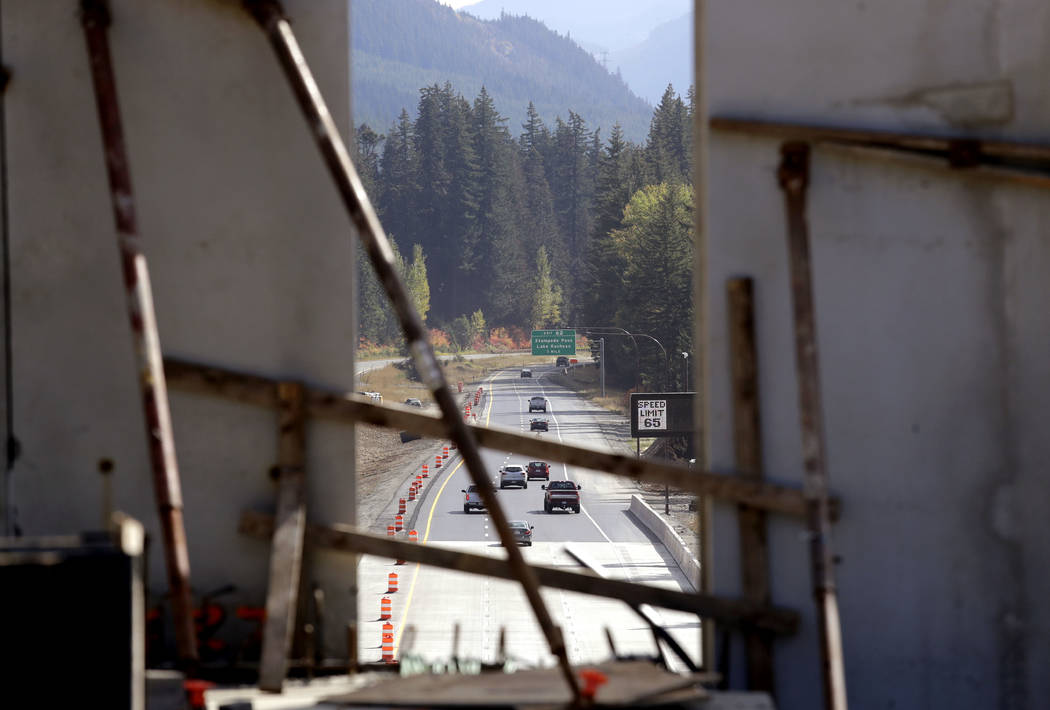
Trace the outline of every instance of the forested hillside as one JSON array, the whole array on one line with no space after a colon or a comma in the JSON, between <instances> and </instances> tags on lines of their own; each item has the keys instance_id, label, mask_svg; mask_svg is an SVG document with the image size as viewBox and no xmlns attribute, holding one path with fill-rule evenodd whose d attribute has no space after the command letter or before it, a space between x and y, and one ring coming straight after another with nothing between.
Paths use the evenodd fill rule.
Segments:
<instances>
[{"instance_id":1,"label":"forested hillside","mask_svg":"<svg viewBox=\"0 0 1050 710\"><path fill-rule=\"evenodd\" d=\"M413 117L407 110L384 136L364 123L356 129L356 162L383 224L398 246L399 266L426 324L447 334L453 347L467 347L489 338L494 327L510 333L546 327L613 326L656 337L667 349L690 350L693 197L690 184L691 90L684 101L670 86L650 118L650 129L644 144L629 142L617 124L606 135L574 110L548 124L530 103L520 137L513 138L498 104L484 86L471 101L447 83L422 88ZM361 260L360 335L363 343L397 343L401 336L366 258ZM630 371L610 371L633 382L635 357L628 341L609 339L609 365L632 363ZM646 380L663 378L664 360L650 349L641 353Z\"/></svg>"},{"instance_id":2,"label":"forested hillside","mask_svg":"<svg viewBox=\"0 0 1050 710\"><path fill-rule=\"evenodd\" d=\"M366 123L384 132L397 118L402 109L410 110L418 103L420 87L450 82L466 95L475 96L483 86L509 118L508 126L515 136L526 119L526 108L531 101L537 114L549 123L569 109L587 116L593 125L609 128L618 121L625 135L637 141L645 138L652 107L632 93L620 78L609 73L588 53L570 39L552 31L533 18L504 16L494 20L482 20L457 12L432 0L354 0L351 4L353 108L355 124Z\"/></svg>"}]
</instances>

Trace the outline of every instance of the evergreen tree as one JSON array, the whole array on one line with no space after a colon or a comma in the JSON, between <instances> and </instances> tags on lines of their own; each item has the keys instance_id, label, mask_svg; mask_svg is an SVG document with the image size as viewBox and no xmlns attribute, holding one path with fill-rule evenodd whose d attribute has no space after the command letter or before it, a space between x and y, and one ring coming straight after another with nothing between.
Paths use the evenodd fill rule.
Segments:
<instances>
[{"instance_id":1,"label":"evergreen tree","mask_svg":"<svg viewBox=\"0 0 1050 710\"><path fill-rule=\"evenodd\" d=\"M430 290L427 278L426 258L420 244L414 244L413 249L413 255L412 262L407 267L404 274L406 289L421 320L425 321L430 308Z\"/></svg>"},{"instance_id":2,"label":"evergreen tree","mask_svg":"<svg viewBox=\"0 0 1050 710\"><path fill-rule=\"evenodd\" d=\"M484 315L482 310L478 309L471 314L470 321L470 331L471 346L480 338L483 339L487 336L487 327Z\"/></svg>"},{"instance_id":3,"label":"evergreen tree","mask_svg":"<svg viewBox=\"0 0 1050 710\"><path fill-rule=\"evenodd\" d=\"M413 125L406 110L402 110L399 120L391 129L383 146L379 184L379 213L387 232L399 235L412 235L415 230L415 202L417 190L418 161L414 146Z\"/></svg>"},{"instance_id":4,"label":"evergreen tree","mask_svg":"<svg viewBox=\"0 0 1050 710\"><path fill-rule=\"evenodd\" d=\"M580 266L590 228L590 201L593 190L593 177L588 168L588 153L591 136L582 117L570 110L568 123L557 119L553 142L555 146L553 176L551 184L556 218L564 238L565 262L561 270L556 267L556 272L566 274L562 281L567 284L567 302L572 305L574 294L572 288L579 280L581 273ZM574 316L575 310L570 308L569 317ZM556 258L562 255L556 252L551 255Z\"/></svg>"},{"instance_id":5,"label":"evergreen tree","mask_svg":"<svg viewBox=\"0 0 1050 710\"><path fill-rule=\"evenodd\" d=\"M515 169L514 144L505 125L506 119L500 115L486 89L482 87L472 109L473 147L477 162L478 178L476 193L477 204L476 218L467 233L461 256L461 271L466 282L474 283L487 278L494 256L496 243L508 240L521 241L520 221L512 203L521 198L514 194L512 176ZM476 298L484 295L483 289L471 288ZM473 308L481 305L480 300L470 304ZM494 288L501 288L501 284L495 283Z\"/></svg>"},{"instance_id":6,"label":"evergreen tree","mask_svg":"<svg viewBox=\"0 0 1050 710\"><path fill-rule=\"evenodd\" d=\"M624 140L621 128L618 123L613 128L607 145L603 148L599 157L593 210L594 218L591 237L584 262L581 295L582 318L587 324L598 325L609 324L610 314L616 312L622 291L623 260L614 243L612 233L622 227L623 211L631 195L631 182L629 178L628 145Z\"/></svg>"},{"instance_id":7,"label":"evergreen tree","mask_svg":"<svg viewBox=\"0 0 1050 710\"><path fill-rule=\"evenodd\" d=\"M652 335L670 351L687 348L692 319L692 236L693 198L692 189L679 182L645 187L632 196L624 215L624 227L612 233L615 243L623 258L625 267L623 278L624 292L635 294L646 293L645 297L621 300L617 322L629 323L631 330ZM661 355L649 354L644 358L647 385L664 384L666 363Z\"/></svg>"},{"instance_id":8,"label":"evergreen tree","mask_svg":"<svg viewBox=\"0 0 1050 710\"><path fill-rule=\"evenodd\" d=\"M366 124L362 123L354 133L354 141L352 142L353 160L366 192L373 203L378 209L379 169L379 145L384 140L384 136L375 132Z\"/></svg>"},{"instance_id":9,"label":"evergreen tree","mask_svg":"<svg viewBox=\"0 0 1050 710\"><path fill-rule=\"evenodd\" d=\"M555 282L552 276L550 264L544 247L540 247L537 257L536 274L534 281L531 315L531 329L540 329L560 324L561 317L562 290Z\"/></svg>"},{"instance_id":10,"label":"evergreen tree","mask_svg":"<svg viewBox=\"0 0 1050 710\"><path fill-rule=\"evenodd\" d=\"M358 337L377 344L390 344L402 342L402 333L392 306L362 247L358 245ZM405 274L404 261L395 240L391 237L390 242L394 257L394 266L403 278Z\"/></svg>"},{"instance_id":11,"label":"evergreen tree","mask_svg":"<svg viewBox=\"0 0 1050 710\"><path fill-rule=\"evenodd\" d=\"M685 105L679 96L675 94L673 87L670 83L664 93L659 104L654 112L646 147L647 157L655 182L691 182L690 167L690 157L688 151L690 128Z\"/></svg>"},{"instance_id":12,"label":"evergreen tree","mask_svg":"<svg viewBox=\"0 0 1050 710\"><path fill-rule=\"evenodd\" d=\"M418 156L418 196L415 202L419 224L414 236L424 247L432 262L431 285L433 296L432 306L439 320L450 320L463 305L461 291L465 293L458 267L464 239L474 218L476 203L473 194L477 180L477 170L469 133L469 104L454 93L450 83L441 87L435 85L421 89L417 117L414 127L415 146Z\"/></svg>"}]
</instances>

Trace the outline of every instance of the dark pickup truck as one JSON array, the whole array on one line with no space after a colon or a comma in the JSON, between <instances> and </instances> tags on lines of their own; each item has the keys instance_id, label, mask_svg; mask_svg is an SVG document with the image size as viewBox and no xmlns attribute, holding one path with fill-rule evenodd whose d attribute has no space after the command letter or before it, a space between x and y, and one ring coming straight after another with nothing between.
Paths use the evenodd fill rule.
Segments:
<instances>
[{"instance_id":1,"label":"dark pickup truck","mask_svg":"<svg viewBox=\"0 0 1050 710\"><path fill-rule=\"evenodd\" d=\"M544 512L551 513L556 507L565 510L571 510L576 513L581 513L581 499L579 491L583 488L572 481L564 480L562 481L552 481L541 488L545 490L544 505Z\"/></svg>"}]
</instances>

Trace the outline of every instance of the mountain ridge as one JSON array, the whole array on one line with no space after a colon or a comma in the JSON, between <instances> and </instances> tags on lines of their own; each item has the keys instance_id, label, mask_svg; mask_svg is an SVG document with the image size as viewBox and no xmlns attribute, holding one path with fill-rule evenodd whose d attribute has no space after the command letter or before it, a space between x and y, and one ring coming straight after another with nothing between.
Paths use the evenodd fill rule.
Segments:
<instances>
[{"instance_id":1,"label":"mountain ridge","mask_svg":"<svg viewBox=\"0 0 1050 710\"><path fill-rule=\"evenodd\" d=\"M648 130L652 107L630 90L622 79L604 69L591 55L572 40L553 31L539 21L528 17L508 16L488 21L455 11L432 0L356 0L351 5L353 110L355 126L365 122L376 131L385 132L403 110L414 111L422 87L450 82L457 92L472 100L484 85L514 135L519 132L530 100L545 123L552 126L557 118L566 119L570 110L582 116L591 129L600 128L606 136L618 122L629 139L642 140Z\"/></svg>"}]
</instances>

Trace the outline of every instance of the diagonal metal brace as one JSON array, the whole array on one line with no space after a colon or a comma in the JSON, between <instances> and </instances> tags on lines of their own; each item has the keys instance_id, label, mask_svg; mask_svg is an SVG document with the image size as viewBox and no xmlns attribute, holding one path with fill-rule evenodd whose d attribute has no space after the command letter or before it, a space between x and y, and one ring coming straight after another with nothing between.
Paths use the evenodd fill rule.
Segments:
<instances>
[{"instance_id":1,"label":"diagonal metal brace","mask_svg":"<svg viewBox=\"0 0 1050 710\"><path fill-rule=\"evenodd\" d=\"M457 444L469 473L508 552L508 561L520 583L577 704L582 700L578 682L569 663L566 647L560 630L554 623L541 597L537 580L515 543L507 519L484 467L477 444L462 418L429 342L422 322L394 265L393 252L335 124L280 4L275 0L244 0L244 7L256 20L268 37L350 217L397 316L418 372L439 406L449 428L450 438Z\"/></svg>"}]
</instances>

